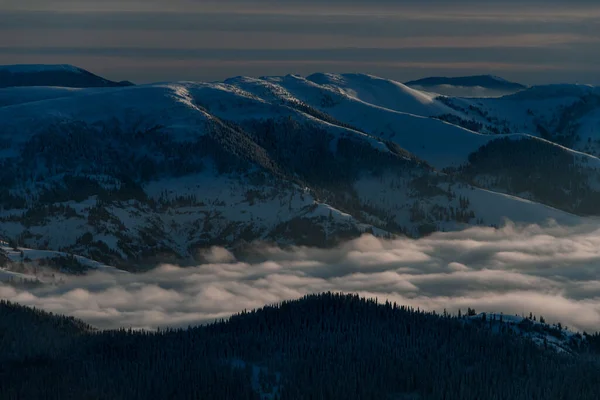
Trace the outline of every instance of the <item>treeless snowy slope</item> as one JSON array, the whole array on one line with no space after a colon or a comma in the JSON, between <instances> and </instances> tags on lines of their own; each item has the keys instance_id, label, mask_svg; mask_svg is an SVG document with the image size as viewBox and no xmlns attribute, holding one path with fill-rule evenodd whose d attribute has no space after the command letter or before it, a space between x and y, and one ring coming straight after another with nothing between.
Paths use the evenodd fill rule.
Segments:
<instances>
[{"instance_id":1,"label":"treeless snowy slope","mask_svg":"<svg viewBox=\"0 0 600 400\"><path fill-rule=\"evenodd\" d=\"M536 224L553 221L563 225L574 225L583 222L583 218L577 216L542 204L514 196L483 189L470 187L463 189L459 189L456 191L458 195L469 199L471 209L474 211L475 215L482 215L486 223L501 226L508 220L519 223Z\"/></svg>"},{"instance_id":2,"label":"treeless snowy slope","mask_svg":"<svg viewBox=\"0 0 600 400\"><path fill-rule=\"evenodd\" d=\"M94 89L87 89L77 96L38 101L10 106L0 108L0 137L8 138L12 141L24 143L42 127L73 121L79 121L92 124L98 122L118 122L123 129L142 130L151 129L159 125L165 127L176 139L185 141L202 133L205 123L210 117L207 113L197 107L190 101L188 93L184 86L173 84L152 85L100 90Z\"/></svg>"},{"instance_id":3,"label":"treeless snowy slope","mask_svg":"<svg viewBox=\"0 0 600 400\"><path fill-rule=\"evenodd\" d=\"M93 89L66 88L62 87L12 87L0 89L0 107L8 106L38 101L68 97L72 97L88 93L88 91Z\"/></svg>"},{"instance_id":4,"label":"treeless snowy slope","mask_svg":"<svg viewBox=\"0 0 600 400\"><path fill-rule=\"evenodd\" d=\"M426 116L432 116L452 112L450 108L435 99L435 95L417 90L395 81L381 78L372 75L362 74L324 74L320 73L311 75L305 79L319 85L331 88L345 95L376 106L412 114Z\"/></svg>"}]
</instances>

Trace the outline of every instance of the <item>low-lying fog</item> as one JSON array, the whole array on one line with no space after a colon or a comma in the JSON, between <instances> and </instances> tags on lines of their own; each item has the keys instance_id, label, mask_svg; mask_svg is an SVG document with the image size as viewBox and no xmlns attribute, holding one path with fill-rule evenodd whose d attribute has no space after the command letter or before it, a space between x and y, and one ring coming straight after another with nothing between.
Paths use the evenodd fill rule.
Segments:
<instances>
[{"instance_id":1,"label":"low-lying fog","mask_svg":"<svg viewBox=\"0 0 600 400\"><path fill-rule=\"evenodd\" d=\"M214 248L205 255L207 263L194 267L181 268L173 265L165 265L145 274L120 274L94 273L84 277L72 277L63 285L50 285L32 289L22 289L0 284L0 297L23 304L77 317L99 328L133 327L153 329L159 327L193 325L228 316L233 313L313 293L327 291L355 292L368 297L375 297L430 310L455 312L468 307L481 311L543 315L548 322L561 322L572 330L600 331L600 227L589 225L569 228L558 226L541 227L536 225L520 227L510 224L499 230L488 228L472 228L460 232L440 233L418 240L403 239L388 241L366 235L334 249L295 248L288 251L273 247L257 249L262 260L250 263L238 261L227 249Z\"/></svg>"}]
</instances>

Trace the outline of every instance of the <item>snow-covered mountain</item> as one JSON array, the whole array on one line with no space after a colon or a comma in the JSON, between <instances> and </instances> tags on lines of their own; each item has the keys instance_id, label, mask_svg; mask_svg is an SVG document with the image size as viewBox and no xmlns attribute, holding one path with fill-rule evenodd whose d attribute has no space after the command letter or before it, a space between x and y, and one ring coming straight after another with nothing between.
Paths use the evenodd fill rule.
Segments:
<instances>
[{"instance_id":1,"label":"snow-covered mountain","mask_svg":"<svg viewBox=\"0 0 600 400\"><path fill-rule=\"evenodd\" d=\"M492 75L478 75L476 76L454 77L431 77L412 81L404 83L408 86L419 90L423 90L449 96L482 97L498 97L518 92L527 88L524 85L506 80L500 77Z\"/></svg>"},{"instance_id":2,"label":"snow-covered mountain","mask_svg":"<svg viewBox=\"0 0 600 400\"><path fill-rule=\"evenodd\" d=\"M516 222L537 223L552 219L565 224L581 221L575 214L600 214L595 202L600 190L600 160L535 135L518 133L502 136L472 130L485 118L474 109L493 100L442 97L413 89L397 82L362 74L315 74L306 78L294 75L258 78L238 77L215 83L184 82L112 88L0 88L0 233L22 246L71 252L115 266L126 260L143 268L160 261L194 262L199 250L215 244L243 248L244 243L257 240L322 247L367 232L379 235L421 235L438 230L453 230L469 225L501 225L506 217ZM495 101L518 101L529 91ZM505 114L507 119L519 118L517 112Z\"/></svg>"},{"instance_id":3,"label":"snow-covered mountain","mask_svg":"<svg viewBox=\"0 0 600 400\"><path fill-rule=\"evenodd\" d=\"M16 65L0 66L0 88L13 87L50 86L82 88L99 87L113 87L132 86L131 82L113 82L100 77L80 68L70 65Z\"/></svg>"}]
</instances>

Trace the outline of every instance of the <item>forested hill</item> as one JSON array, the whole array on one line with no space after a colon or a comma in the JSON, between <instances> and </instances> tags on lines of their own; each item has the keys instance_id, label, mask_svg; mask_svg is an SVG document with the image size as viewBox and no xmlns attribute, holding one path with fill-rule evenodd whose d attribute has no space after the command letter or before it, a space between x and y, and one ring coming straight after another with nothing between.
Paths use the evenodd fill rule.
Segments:
<instances>
[{"instance_id":1,"label":"forested hill","mask_svg":"<svg viewBox=\"0 0 600 400\"><path fill-rule=\"evenodd\" d=\"M195 328L157 332L97 331L71 318L61 317L6 302L0 303L0 399L7 399L257 399L557 399L597 399L600 392L598 348L599 336L587 336L573 355L563 355L536 345L507 329L493 330L485 322L428 313L388 303L382 304L350 295L323 294L243 313L226 320Z\"/></svg>"}]
</instances>

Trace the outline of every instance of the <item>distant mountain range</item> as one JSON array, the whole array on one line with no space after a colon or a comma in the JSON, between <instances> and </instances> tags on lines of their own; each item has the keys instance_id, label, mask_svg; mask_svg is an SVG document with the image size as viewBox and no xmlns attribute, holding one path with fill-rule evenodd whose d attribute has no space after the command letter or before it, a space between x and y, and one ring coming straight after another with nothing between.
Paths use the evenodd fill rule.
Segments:
<instances>
[{"instance_id":1,"label":"distant mountain range","mask_svg":"<svg viewBox=\"0 0 600 400\"><path fill-rule=\"evenodd\" d=\"M120 87L134 85L129 81L118 82L114 82L100 77L80 68L69 65L9 65L7 66L0 66L0 88L13 87L42 86L50 86L80 88L105 87Z\"/></svg>"},{"instance_id":2,"label":"distant mountain range","mask_svg":"<svg viewBox=\"0 0 600 400\"><path fill-rule=\"evenodd\" d=\"M499 77L491 75L480 75L476 76L456 77L430 77L404 83L408 86L420 86L424 87L445 85L456 86L473 87L477 86L492 89L510 89L521 90L526 88L526 86L513 82L511 82Z\"/></svg>"},{"instance_id":3,"label":"distant mountain range","mask_svg":"<svg viewBox=\"0 0 600 400\"><path fill-rule=\"evenodd\" d=\"M405 85L419 89L452 96L485 97L497 97L503 95L511 94L528 88L520 83L511 82L499 77L492 75L476 75L478 76L454 77L432 77L406 82Z\"/></svg>"},{"instance_id":4,"label":"distant mountain range","mask_svg":"<svg viewBox=\"0 0 600 400\"><path fill-rule=\"evenodd\" d=\"M238 77L215 83L185 82L116 87L69 88L59 87L15 87L0 89L0 234L10 240L12 246L74 253L102 263L135 270L162 262L195 263L199 249L218 244L242 253L249 243L257 240L286 245L329 246L366 232L381 236L406 235L416 237L437 231L461 229L470 225L499 226L505 218L524 223L542 223L551 218L564 224L580 223L587 215L600 215L600 97L598 88L578 85L552 85L527 88L509 96L497 98L465 98L436 95L393 81L363 74L316 74L306 77L294 75L258 78ZM16 68L36 76L43 67ZM76 67L61 67L70 75L78 74Z\"/></svg>"}]
</instances>

